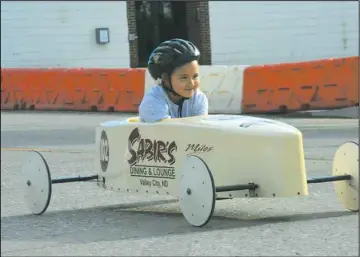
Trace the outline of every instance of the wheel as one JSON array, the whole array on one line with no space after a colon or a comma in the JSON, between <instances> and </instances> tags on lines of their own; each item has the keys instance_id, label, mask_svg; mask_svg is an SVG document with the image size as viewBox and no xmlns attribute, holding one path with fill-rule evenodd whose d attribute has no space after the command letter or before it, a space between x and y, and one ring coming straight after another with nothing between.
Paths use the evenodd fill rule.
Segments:
<instances>
[{"instance_id":1,"label":"wheel","mask_svg":"<svg viewBox=\"0 0 360 257\"><path fill-rule=\"evenodd\" d=\"M180 191L180 207L183 215L190 224L197 227L205 226L210 220L214 210L216 197L215 196L216 190L213 177L211 172L205 163L197 156L187 156L184 162L184 164L181 170Z\"/></svg>"},{"instance_id":2,"label":"wheel","mask_svg":"<svg viewBox=\"0 0 360 257\"><path fill-rule=\"evenodd\" d=\"M24 184L24 196L28 207L32 213L36 215L40 215L44 213L48 207L51 199L52 189L51 177L49 168L47 163L44 157L39 152L35 151L30 151L28 157L26 161L22 168L22 172L25 179Z\"/></svg>"},{"instance_id":3,"label":"wheel","mask_svg":"<svg viewBox=\"0 0 360 257\"><path fill-rule=\"evenodd\" d=\"M346 142L338 148L335 154L333 161L333 168L332 172L333 176L342 175L351 175L351 180L339 181L335 181L334 184L335 190L338 198L344 207L352 211L358 211L359 209L358 203L359 189L359 164L358 160L359 156L359 147L357 143L353 142Z\"/></svg>"}]
</instances>

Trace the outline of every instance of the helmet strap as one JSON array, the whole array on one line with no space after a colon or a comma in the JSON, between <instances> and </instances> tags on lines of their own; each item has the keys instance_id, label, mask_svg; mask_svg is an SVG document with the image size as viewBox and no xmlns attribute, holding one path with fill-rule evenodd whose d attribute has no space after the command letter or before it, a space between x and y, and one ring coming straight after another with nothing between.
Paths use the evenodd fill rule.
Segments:
<instances>
[{"instance_id":1,"label":"helmet strap","mask_svg":"<svg viewBox=\"0 0 360 257\"><path fill-rule=\"evenodd\" d=\"M181 101L182 103L185 100L191 99L190 98L182 96L176 92L174 91L171 80L171 74L169 71L168 75L168 79L169 87L164 86L166 87L164 87L166 91L167 91L174 95L174 96L178 96L182 98Z\"/></svg>"}]
</instances>

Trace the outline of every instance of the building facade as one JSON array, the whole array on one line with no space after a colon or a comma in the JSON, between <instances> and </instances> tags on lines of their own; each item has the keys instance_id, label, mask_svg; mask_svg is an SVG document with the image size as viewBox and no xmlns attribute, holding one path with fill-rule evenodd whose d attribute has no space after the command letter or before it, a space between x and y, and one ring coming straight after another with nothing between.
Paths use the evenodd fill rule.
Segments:
<instances>
[{"instance_id":1,"label":"building facade","mask_svg":"<svg viewBox=\"0 0 360 257\"><path fill-rule=\"evenodd\" d=\"M90 67L109 68L144 67L150 51L161 41L174 37L186 38L197 44L202 53L201 65L250 65L302 61L336 57L359 56L359 11L358 2L347 1L321 2L226 2L222 1L204 2L161 2L129 1L91 1L87 2L73 1L1 1L1 67L64 67L68 68L79 67L86 68ZM95 32L96 28L109 28L109 43L99 45L96 41Z\"/></svg>"}]
</instances>

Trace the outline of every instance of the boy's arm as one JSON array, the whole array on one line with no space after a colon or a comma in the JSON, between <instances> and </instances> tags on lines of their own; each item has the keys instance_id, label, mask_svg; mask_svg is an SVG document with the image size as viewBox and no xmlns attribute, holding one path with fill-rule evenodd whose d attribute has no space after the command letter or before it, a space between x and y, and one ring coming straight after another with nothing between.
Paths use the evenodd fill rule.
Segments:
<instances>
[{"instance_id":1,"label":"boy's arm","mask_svg":"<svg viewBox=\"0 0 360 257\"><path fill-rule=\"evenodd\" d=\"M162 120L171 118L170 114L169 116L169 111L168 106L164 100L151 96L146 98L145 98L139 107L139 116L141 121L144 122L148 122L150 123L162 121Z\"/></svg>"},{"instance_id":2,"label":"boy's arm","mask_svg":"<svg viewBox=\"0 0 360 257\"><path fill-rule=\"evenodd\" d=\"M194 104L193 112L193 116L209 115L208 114L208 100L207 96L203 93L201 94L200 94L197 100Z\"/></svg>"}]
</instances>

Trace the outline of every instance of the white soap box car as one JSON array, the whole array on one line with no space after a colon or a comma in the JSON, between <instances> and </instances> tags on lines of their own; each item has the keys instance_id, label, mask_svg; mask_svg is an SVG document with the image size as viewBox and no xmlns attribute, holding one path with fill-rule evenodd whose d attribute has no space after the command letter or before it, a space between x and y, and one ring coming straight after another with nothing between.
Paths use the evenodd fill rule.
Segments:
<instances>
[{"instance_id":1,"label":"white soap box car","mask_svg":"<svg viewBox=\"0 0 360 257\"><path fill-rule=\"evenodd\" d=\"M332 176L311 179L307 179L302 136L301 132L293 126L274 120L247 116L229 115L209 115L167 120L157 123L141 123L137 117L119 121L107 121L96 128L96 151L94 167L96 174L84 177L51 179L50 171L44 157L39 152L33 152L23 166L26 179L26 190L25 194L30 210L35 214L45 213L50 201L52 184L80 181L96 180L99 187L113 191L157 195L170 195L179 198L181 211L188 222L195 226L203 226L208 223L213 213L216 199L248 197L263 197L267 198L303 196L308 195L308 184L334 181L336 193L344 207L353 211L358 211L358 145L353 142L345 142L334 155Z\"/></svg>"}]
</instances>

